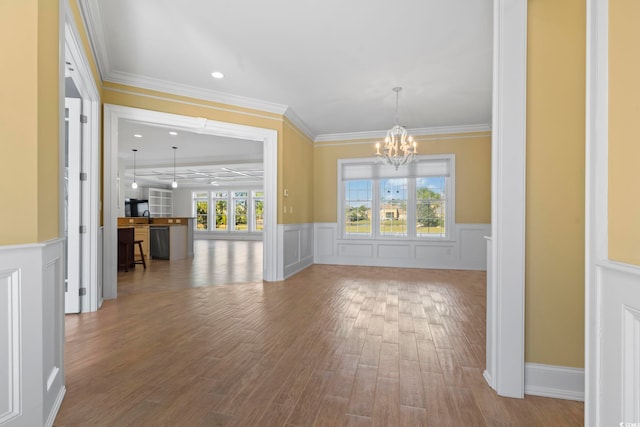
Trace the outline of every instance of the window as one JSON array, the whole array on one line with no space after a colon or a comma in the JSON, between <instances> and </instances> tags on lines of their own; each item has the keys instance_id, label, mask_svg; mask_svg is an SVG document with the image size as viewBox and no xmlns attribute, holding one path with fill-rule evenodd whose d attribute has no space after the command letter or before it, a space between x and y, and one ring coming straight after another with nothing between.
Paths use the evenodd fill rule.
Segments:
<instances>
[{"instance_id":1,"label":"window","mask_svg":"<svg viewBox=\"0 0 640 427\"><path fill-rule=\"evenodd\" d=\"M216 192L212 194L215 206L216 213L215 218L215 230L220 231L227 230L228 211L228 207L227 192Z\"/></svg>"},{"instance_id":2,"label":"window","mask_svg":"<svg viewBox=\"0 0 640 427\"><path fill-rule=\"evenodd\" d=\"M371 235L372 225L371 217L372 211L372 182L369 180L355 180L345 182L345 206L344 213L345 233L351 235Z\"/></svg>"},{"instance_id":3,"label":"window","mask_svg":"<svg viewBox=\"0 0 640 427\"><path fill-rule=\"evenodd\" d=\"M247 202L246 193L235 193L234 198L234 230L241 231L248 231L247 215L248 209ZM239 196L243 198L238 198Z\"/></svg>"},{"instance_id":4,"label":"window","mask_svg":"<svg viewBox=\"0 0 640 427\"><path fill-rule=\"evenodd\" d=\"M208 192L194 192L194 197L196 217L196 230L208 230L209 205L209 201Z\"/></svg>"},{"instance_id":5,"label":"window","mask_svg":"<svg viewBox=\"0 0 640 427\"><path fill-rule=\"evenodd\" d=\"M264 228L264 192L261 190L219 191L196 191L192 193L194 202L193 211L196 218L196 231L231 232L262 232Z\"/></svg>"},{"instance_id":6,"label":"window","mask_svg":"<svg viewBox=\"0 0 640 427\"><path fill-rule=\"evenodd\" d=\"M416 232L419 237L436 236L441 237L445 237L445 220L446 192L445 177L441 177L416 178Z\"/></svg>"},{"instance_id":7,"label":"window","mask_svg":"<svg viewBox=\"0 0 640 427\"><path fill-rule=\"evenodd\" d=\"M379 236L386 236L407 237L407 178L402 179L383 179L379 180L380 187L379 206L380 217L379 232Z\"/></svg>"},{"instance_id":8,"label":"window","mask_svg":"<svg viewBox=\"0 0 640 427\"><path fill-rule=\"evenodd\" d=\"M340 227L345 238L370 238L415 239L446 238L450 236L450 229L454 219L453 212L453 184L455 155L439 155L437 156L420 156L417 162L401 167L397 172L393 166L375 163L373 159L352 159L339 161L339 177L342 181L340 193Z\"/></svg>"},{"instance_id":9,"label":"window","mask_svg":"<svg viewBox=\"0 0 640 427\"><path fill-rule=\"evenodd\" d=\"M254 231L263 231L264 227L264 192L260 191L253 191L254 211L254 215L253 213L254 221Z\"/></svg>"}]
</instances>

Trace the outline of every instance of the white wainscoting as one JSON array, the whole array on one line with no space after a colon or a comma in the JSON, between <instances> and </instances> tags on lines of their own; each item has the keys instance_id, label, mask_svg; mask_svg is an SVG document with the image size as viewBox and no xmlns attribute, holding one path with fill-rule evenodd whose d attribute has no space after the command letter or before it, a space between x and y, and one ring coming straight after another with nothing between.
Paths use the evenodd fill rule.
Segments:
<instances>
[{"instance_id":1,"label":"white wainscoting","mask_svg":"<svg viewBox=\"0 0 640 427\"><path fill-rule=\"evenodd\" d=\"M525 363L525 394L569 400L584 401L584 369L531 363Z\"/></svg>"},{"instance_id":2,"label":"white wainscoting","mask_svg":"<svg viewBox=\"0 0 640 427\"><path fill-rule=\"evenodd\" d=\"M0 383L0 427L52 425L65 393L63 348L64 344L64 319L63 240L57 239L43 243L0 247L0 313L4 313L0 318L0 377L9 379Z\"/></svg>"},{"instance_id":3,"label":"white wainscoting","mask_svg":"<svg viewBox=\"0 0 640 427\"><path fill-rule=\"evenodd\" d=\"M597 300L596 305L599 332L596 345L598 357L593 359L599 361L598 366L593 366L597 373L598 387L596 395L603 396L594 403L598 406L596 412L597 416L596 425L617 425L621 423L640 423L640 267L609 261L604 261L597 264L596 287Z\"/></svg>"},{"instance_id":4,"label":"white wainscoting","mask_svg":"<svg viewBox=\"0 0 640 427\"><path fill-rule=\"evenodd\" d=\"M395 267L482 270L486 270L486 244L483 236L491 235L491 224L458 224L454 226L453 239L444 241L429 240L355 239L339 239L338 223L314 223L315 242L314 251L314 262L318 264L329 264Z\"/></svg>"},{"instance_id":5,"label":"white wainscoting","mask_svg":"<svg viewBox=\"0 0 640 427\"><path fill-rule=\"evenodd\" d=\"M282 273L277 276L287 278L304 269L313 264L314 260L314 224L309 223L305 224L294 224L278 225L278 239L279 245L282 249Z\"/></svg>"}]
</instances>

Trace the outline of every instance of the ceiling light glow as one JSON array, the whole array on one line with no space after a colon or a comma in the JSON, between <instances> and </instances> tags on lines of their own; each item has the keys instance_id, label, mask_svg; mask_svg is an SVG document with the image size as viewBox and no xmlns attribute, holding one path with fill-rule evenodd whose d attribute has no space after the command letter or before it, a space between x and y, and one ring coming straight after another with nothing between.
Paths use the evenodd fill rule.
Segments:
<instances>
[{"instance_id":1,"label":"ceiling light glow","mask_svg":"<svg viewBox=\"0 0 640 427\"><path fill-rule=\"evenodd\" d=\"M215 71L211 73L212 77L216 78L217 79L221 79L225 76L224 75L222 72L218 71Z\"/></svg>"},{"instance_id":2,"label":"ceiling light glow","mask_svg":"<svg viewBox=\"0 0 640 427\"><path fill-rule=\"evenodd\" d=\"M170 131L169 134L173 136L176 136L177 134L178 133L174 131Z\"/></svg>"},{"instance_id":3,"label":"ceiling light glow","mask_svg":"<svg viewBox=\"0 0 640 427\"><path fill-rule=\"evenodd\" d=\"M134 134L134 137L138 138L142 138L142 135L140 134Z\"/></svg>"}]
</instances>

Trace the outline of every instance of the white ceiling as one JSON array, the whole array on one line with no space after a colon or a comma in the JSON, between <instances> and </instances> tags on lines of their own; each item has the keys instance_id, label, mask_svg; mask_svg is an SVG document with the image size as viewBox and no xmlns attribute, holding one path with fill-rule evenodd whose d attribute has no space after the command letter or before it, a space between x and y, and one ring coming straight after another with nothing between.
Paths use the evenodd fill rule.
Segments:
<instances>
[{"instance_id":1,"label":"white ceiling","mask_svg":"<svg viewBox=\"0 0 640 427\"><path fill-rule=\"evenodd\" d=\"M261 1L241 0L80 0L103 80L143 87L284 113L313 138L319 135L386 130L393 125L395 102L393 86L403 86L400 101L400 123L409 128L489 124L491 115L492 0L330 0L316 1L284 0ZM223 71L225 79L212 79L211 71Z\"/></svg>"},{"instance_id":2,"label":"white ceiling","mask_svg":"<svg viewBox=\"0 0 640 427\"><path fill-rule=\"evenodd\" d=\"M168 187L174 179L173 149L175 145L176 179L180 187L199 187L210 184L231 187L243 186L248 187L262 186L263 172L263 143L254 141L226 138L194 133L176 129L121 119L118 125L118 163L124 168L126 180L133 180L134 153L132 149L137 149L135 160L136 179L139 185Z\"/></svg>"}]
</instances>

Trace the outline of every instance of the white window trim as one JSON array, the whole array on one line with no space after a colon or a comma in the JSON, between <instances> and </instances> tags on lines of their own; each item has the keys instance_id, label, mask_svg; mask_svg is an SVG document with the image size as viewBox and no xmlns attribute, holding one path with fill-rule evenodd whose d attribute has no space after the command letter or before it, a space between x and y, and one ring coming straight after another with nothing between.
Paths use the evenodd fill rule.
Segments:
<instances>
[{"instance_id":1,"label":"white window trim","mask_svg":"<svg viewBox=\"0 0 640 427\"><path fill-rule=\"evenodd\" d=\"M378 235L379 225L379 215L373 214L379 207L379 178L371 177L375 184L372 189L372 217L371 221L372 231L371 235L359 236L347 235L344 230L344 183L342 179L343 165L348 164L370 164L378 161L376 157L366 158L338 159L337 192L338 201L337 206L337 220L340 239L352 240L389 240L433 242L455 242L455 232L456 228L455 217L455 178L456 174L455 163L455 154L440 154L436 155L422 155L416 156L416 161L443 160L449 160L449 176L446 182L446 187L445 191L447 195L445 217L445 236L428 236L418 237L414 227L408 227L406 237L386 236ZM415 224L415 203L407 203L407 224ZM407 190L409 195L415 193L415 179L409 179Z\"/></svg>"}]
</instances>

